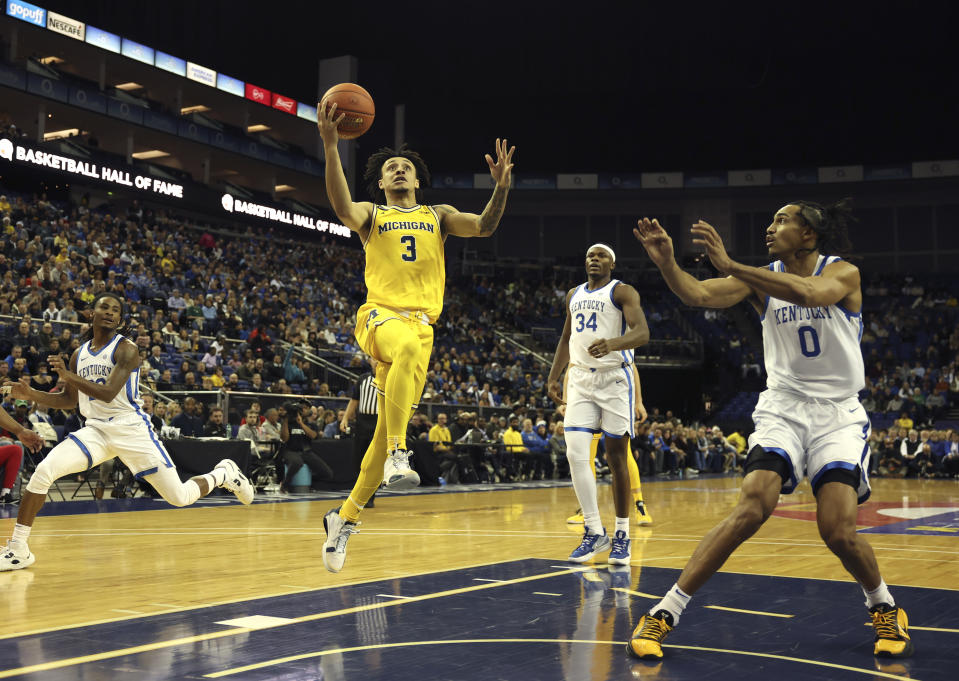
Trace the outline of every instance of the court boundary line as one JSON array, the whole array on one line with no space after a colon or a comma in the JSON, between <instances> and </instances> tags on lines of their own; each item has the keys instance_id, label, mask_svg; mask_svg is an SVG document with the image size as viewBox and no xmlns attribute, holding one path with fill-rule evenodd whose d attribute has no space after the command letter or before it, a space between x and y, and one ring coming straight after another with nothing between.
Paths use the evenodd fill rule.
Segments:
<instances>
[{"instance_id":1,"label":"court boundary line","mask_svg":"<svg viewBox=\"0 0 959 681\"><path fill-rule=\"evenodd\" d=\"M404 598L306 615L273 624L254 628L246 627L239 627L150 643L81 656L60 659L12 669L0 670L0 679L16 676L80 665L90 662L94 662L184 645L282 627L368 611L399 606L446 597L518 584L572 574L581 571L578 566L574 568L524 576L499 583L486 583Z\"/></svg>"},{"instance_id":2,"label":"court boundary line","mask_svg":"<svg viewBox=\"0 0 959 681\"><path fill-rule=\"evenodd\" d=\"M293 590L249 598L239 598L174 608L136 616L110 618L48 628L31 630L25 632L9 634L0 634L0 640L5 640L79 628L99 625L157 616L253 601L283 597L308 592L355 586L396 579L404 579L448 572L486 567L528 560L543 560L535 557L523 557L516 559L475 564L443 570L419 572L402 575L397 575L316 587L305 587Z\"/></svg>"},{"instance_id":3,"label":"court boundary line","mask_svg":"<svg viewBox=\"0 0 959 681\"><path fill-rule=\"evenodd\" d=\"M415 641L368 645L334 649L290 656L207 674L202 678L220 678L244 672L294 661L330 655L369 650L422 646L487 643L536 643L602 645L624 646L624 641L615 641L580 639L470 639ZM860 668L835 663L760 652L669 644L663 645L668 648L741 655L771 659L837 669L897 680L918 681L909 676L901 676L873 669Z\"/></svg>"}]
</instances>

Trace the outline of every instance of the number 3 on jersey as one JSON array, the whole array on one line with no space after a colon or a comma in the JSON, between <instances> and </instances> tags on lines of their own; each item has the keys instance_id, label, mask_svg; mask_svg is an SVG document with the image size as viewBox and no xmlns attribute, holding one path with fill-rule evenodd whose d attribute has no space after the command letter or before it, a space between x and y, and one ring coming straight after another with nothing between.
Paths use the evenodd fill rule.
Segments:
<instances>
[{"instance_id":1,"label":"number 3 on jersey","mask_svg":"<svg viewBox=\"0 0 959 681\"><path fill-rule=\"evenodd\" d=\"M411 235L401 237L400 242L406 245L407 252L401 255L401 259L408 262L413 262L417 260L415 237Z\"/></svg>"},{"instance_id":2,"label":"number 3 on jersey","mask_svg":"<svg viewBox=\"0 0 959 681\"><path fill-rule=\"evenodd\" d=\"M581 332L588 328L594 332L597 330L597 325L596 314L594 311L587 320L583 313L578 313L576 316L577 327L575 329L576 332Z\"/></svg>"}]
</instances>

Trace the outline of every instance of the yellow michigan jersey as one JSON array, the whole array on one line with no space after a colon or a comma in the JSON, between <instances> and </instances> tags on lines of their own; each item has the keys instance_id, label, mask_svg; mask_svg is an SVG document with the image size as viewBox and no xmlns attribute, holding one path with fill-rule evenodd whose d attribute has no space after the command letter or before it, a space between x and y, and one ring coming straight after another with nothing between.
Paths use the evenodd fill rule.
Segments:
<instances>
[{"instance_id":1,"label":"yellow michigan jersey","mask_svg":"<svg viewBox=\"0 0 959 681\"><path fill-rule=\"evenodd\" d=\"M445 285L445 256L444 243L437 214L430 206L416 206L409 208L374 205L369 236L364 246L366 253L365 281L368 288L367 302L396 310L419 311L426 315L430 323L434 323L442 311Z\"/></svg>"}]
</instances>

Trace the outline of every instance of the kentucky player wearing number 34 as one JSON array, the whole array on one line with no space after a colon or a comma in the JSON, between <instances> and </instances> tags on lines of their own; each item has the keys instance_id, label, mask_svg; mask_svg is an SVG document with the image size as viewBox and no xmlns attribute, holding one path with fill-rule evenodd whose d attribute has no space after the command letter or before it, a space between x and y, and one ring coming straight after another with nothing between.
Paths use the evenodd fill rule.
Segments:
<instances>
[{"instance_id":1,"label":"kentucky player wearing number 34","mask_svg":"<svg viewBox=\"0 0 959 681\"><path fill-rule=\"evenodd\" d=\"M913 653L906 613L896 603L881 576L873 550L856 529L857 505L868 497L869 418L856 396L864 387L864 365L860 349L862 296L859 269L837 255L851 250L846 228L853 218L846 200L827 207L802 200L780 207L766 231L766 243L773 262L766 267L749 267L731 260L716 229L701 220L692 227L693 243L704 246L711 262L724 277L699 281L679 268L673 254L672 241L656 220L642 219L634 232L674 293L687 305L724 309L747 299L760 315L768 386L761 395L753 415L755 429L750 438L740 499L730 514L703 538L669 593L643 616L626 647L632 656L655 659L663 657L661 642L677 623L691 596L721 567L734 550L759 529L776 507L780 493L789 494L807 474L817 503L817 521L821 538L863 589L875 633L874 654L881 657L906 657Z\"/></svg>"},{"instance_id":2,"label":"kentucky player wearing number 34","mask_svg":"<svg viewBox=\"0 0 959 681\"><path fill-rule=\"evenodd\" d=\"M327 569L337 573L344 565L347 539L355 532L360 512L383 480L389 490L417 487L420 478L409 466L406 439L407 424L423 390L433 342L433 325L442 311L445 282L444 242L447 236L488 237L495 232L503 214L510 185L514 148L508 148L505 140L496 139L496 159L485 155L495 186L491 199L481 214L463 213L448 205L422 205L422 188L430 183L426 164L418 154L407 149L381 149L369 158L364 177L373 202L353 202L337 150L338 137L336 103L328 108L321 102L317 121L326 156L326 187L330 202L339 219L360 237L366 253L365 281L368 289L367 302L357 310L355 334L359 346L378 361L375 374L380 416L353 490L342 506L327 513L324 520L327 537L322 556Z\"/></svg>"},{"instance_id":3,"label":"kentucky player wearing number 34","mask_svg":"<svg viewBox=\"0 0 959 681\"><path fill-rule=\"evenodd\" d=\"M182 482L168 454L154 431L149 418L143 411L139 387L140 358L137 346L122 335L123 303L115 294L103 293L94 302L91 324L92 336L74 352L67 367L60 355L49 356L48 362L65 386L62 392L48 393L30 388L28 379L6 384L15 398L34 401L49 408L70 409L77 407L86 420L85 427L70 434L40 462L27 485L22 497L12 538L0 554L0 571L27 568L36 561L29 549L28 540L34 519L46 500L47 491L57 479L93 468L106 460L118 457L138 477L145 479L166 501L175 506L190 505L219 485L233 492L245 505L253 502L254 488L232 460L224 459L210 473Z\"/></svg>"}]
</instances>

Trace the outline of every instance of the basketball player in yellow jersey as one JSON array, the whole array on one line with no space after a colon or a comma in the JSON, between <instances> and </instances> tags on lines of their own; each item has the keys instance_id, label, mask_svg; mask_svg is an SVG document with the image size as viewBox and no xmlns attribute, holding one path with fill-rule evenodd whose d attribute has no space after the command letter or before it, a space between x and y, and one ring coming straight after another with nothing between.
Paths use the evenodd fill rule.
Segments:
<instances>
[{"instance_id":1,"label":"basketball player in yellow jersey","mask_svg":"<svg viewBox=\"0 0 959 681\"><path fill-rule=\"evenodd\" d=\"M506 140L496 140L496 159L485 155L496 189L482 214L463 213L448 205L422 205L422 186L429 186L429 171L421 156L407 149L381 149L368 160L364 176L370 194L376 202L353 202L337 150L337 124L344 118L322 102L318 108L318 125L326 156L326 188L332 206L339 219L360 237L366 252L365 282L368 288L367 302L358 309L354 333L361 348L378 361L375 377L379 398L378 421L354 488L342 506L327 513L323 521L327 534L322 557L328 571L339 572L345 561L347 540L356 530L360 512L385 477L391 490L418 486L419 476L409 468L405 429L423 388L433 342L433 325L442 311L445 282L444 242L447 236L486 237L493 235L505 210L515 148L507 148Z\"/></svg>"}]
</instances>

